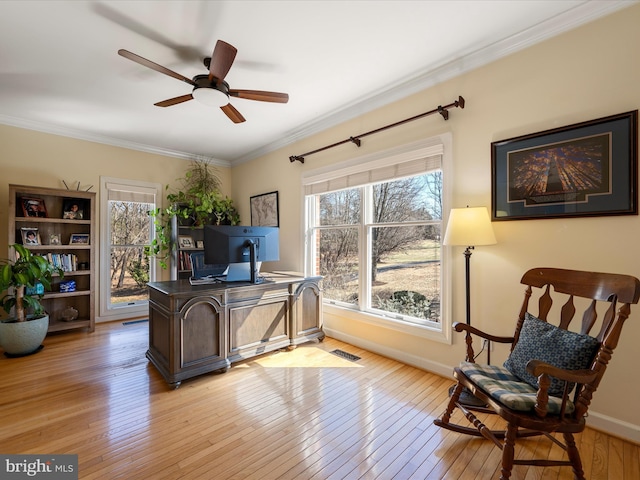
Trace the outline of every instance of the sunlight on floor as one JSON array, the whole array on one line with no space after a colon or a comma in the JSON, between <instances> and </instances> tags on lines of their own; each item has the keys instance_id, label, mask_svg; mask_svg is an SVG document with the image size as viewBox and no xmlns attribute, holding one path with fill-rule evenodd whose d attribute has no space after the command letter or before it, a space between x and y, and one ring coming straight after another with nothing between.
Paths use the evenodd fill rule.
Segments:
<instances>
[{"instance_id":1,"label":"sunlight on floor","mask_svg":"<svg viewBox=\"0 0 640 480\"><path fill-rule=\"evenodd\" d=\"M266 368L283 368L287 367L304 368L362 368L362 365L337 356L315 346L306 346L297 348L292 351L280 351L268 356L260 357L252 362Z\"/></svg>"}]
</instances>

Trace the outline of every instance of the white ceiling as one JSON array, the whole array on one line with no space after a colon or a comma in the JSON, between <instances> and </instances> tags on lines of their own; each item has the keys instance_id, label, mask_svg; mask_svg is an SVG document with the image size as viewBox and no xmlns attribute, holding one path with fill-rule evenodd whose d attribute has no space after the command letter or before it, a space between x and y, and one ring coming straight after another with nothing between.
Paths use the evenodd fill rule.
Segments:
<instances>
[{"instance_id":1,"label":"white ceiling","mask_svg":"<svg viewBox=\"0 0 640 480\"><path fill-rule=\"evenodd\" d=\"M482 0L406 1L400 0L314 1L234 0L212 1L1 1L0 6L0 123L132 148L190 158L206 157L228 164L239 163L286 145L333 125L421 90L428 86L632 4L637 0ZM153 103L192 92L190 85L142 66L117 55L118 49L124 48L190 78L207 72L201 58L210 56L218 38L237 47L238 55L226 79L231 88L287 92L291 98L286 105L233 98L231 102L248 121L235 125L216 107L207 107L194 100L167 108L154 107ZM442 98L442 105L456 100Z\"/></svg>"}]
</instances>

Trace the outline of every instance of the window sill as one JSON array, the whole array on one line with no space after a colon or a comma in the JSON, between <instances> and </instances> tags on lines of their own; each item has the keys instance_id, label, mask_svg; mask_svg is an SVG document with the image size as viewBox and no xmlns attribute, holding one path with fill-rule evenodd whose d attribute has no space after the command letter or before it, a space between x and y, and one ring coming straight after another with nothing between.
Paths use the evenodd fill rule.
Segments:
<instances>
[{"instance_id":1,"label":"window sill","mask_svg":"<svg viewBox=\"0 0 640 480\"><path fill-rule=\"evenodd\" d=\"M442 329L435 328L373 314L343 307L325 302L323 305L324 313L348 320L352 320L406 334L450 345L452 344L451 328L444 325Z\"/></svg>"}]
</instances>

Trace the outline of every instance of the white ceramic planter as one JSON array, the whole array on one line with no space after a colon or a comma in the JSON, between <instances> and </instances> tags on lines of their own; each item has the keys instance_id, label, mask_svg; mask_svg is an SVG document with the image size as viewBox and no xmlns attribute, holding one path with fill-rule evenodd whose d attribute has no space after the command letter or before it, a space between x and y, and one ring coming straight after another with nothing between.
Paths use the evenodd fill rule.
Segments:
<instances>
[{"instance_id":1,"label":"white ceramic planter","mask_svg":"<svg viewBox=\"0 0 640 480\"><path fill-rule=\"evenodd\" d=\"M49 324L49 316L45 315L44 317L28 320L24 322L18 322L5 320L0 323L0 345L6 354L13 356L27 355L35 352L39 349L42 342L46 336Z\"/></svg>"}]
</instances>

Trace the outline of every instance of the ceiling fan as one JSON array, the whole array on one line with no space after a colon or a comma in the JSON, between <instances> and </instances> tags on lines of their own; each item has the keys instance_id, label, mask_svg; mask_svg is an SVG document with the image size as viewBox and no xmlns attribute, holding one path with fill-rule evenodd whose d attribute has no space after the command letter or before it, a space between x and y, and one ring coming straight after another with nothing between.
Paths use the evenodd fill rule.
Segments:
<instances>
[{"instance_id":1,"label":"ceiling fan","mask_svg":"<svg viewBox=\"0 0 640 480\"><path fill-rule=\"evenodd\" d=\"M234 61L237 52L236 48L222 40L218 40L211 57L206 57L203 62L209 73L196 76L191 79L124 49L119 49L118 54L137 63L187 83L194 87L192 93L158 102L153 105L161 107L167 107L195 99L207 105L219 106L231 121L235 123L240 123L246 120L234 106L229 103L229 97L234 97L252 100L277 103L288 103L288 94L268 91L233 89L224 80Z\"/></svg>"}]
</instances>

